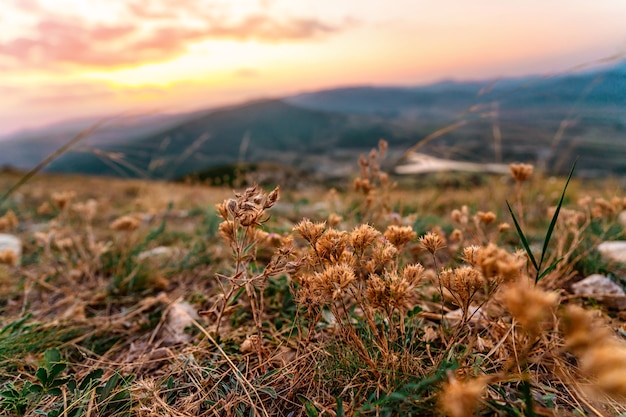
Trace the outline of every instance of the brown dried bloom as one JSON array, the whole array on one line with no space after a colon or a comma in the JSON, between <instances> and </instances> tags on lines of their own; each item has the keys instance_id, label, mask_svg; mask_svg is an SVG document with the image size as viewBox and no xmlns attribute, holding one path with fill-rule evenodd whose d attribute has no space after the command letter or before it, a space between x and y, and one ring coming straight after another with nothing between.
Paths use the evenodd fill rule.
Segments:
<instances>
[{"instance_id":1,"label":"brown dried bloom","mask_svg":"<svg viewBox=\"0 0 626 417\"><path fill-rule=\"evenodd\" d=\"M498 231L501 233L503 233L509 230L511 226L507 223L502 223L498 225Z\"/></svg>"},{"instance_id":2,"label":"brown dried bloom","mask_svg":"<svg viewBox=\"0 0 626 417\"><path fill-rule=\"evenodd\" d=\"M520 275L522 267L526 264L525 259L510 253L494 244L490 243L487 247L483 247L474 251L472 258L473 262L476 266L489 281L500 282L509 282L517 279Z\"/></svg>"},{"instance_id":3,"label":"brown dried bloom","mask_svg":"<svg viewBox=\"0 0 626 417\"><path fill-rule=\"evenodd\" d=\"M310 275L306 275L301 278L301 283L302 287L298 294L301 301L305 303L310 303L314 305L326 305L343 296L348 288L356 279L354 272L351 267L343 263L326 267L323 272Z\"/></svg>"},{"instance_id":4,"label":"brown dried bloom","mask_svg":"<svg viewBox=\"0 0 626 417\"><path fill-rule=\"evenodd\" d=\"M337 262L341 257L348 243L348 234L344 231L340 231L330 228L325 231L316 242L315 249L320 258L330 262Z\"/></svg>"},{"instance_id":5,"label":"brown dried bloom","mask_svg":"<svg viewBox=\"0 0 626 417\"><path fill-rule=\"evenodd\" d=\"M479 404L481 396L486 387L486 382L483 378L471 379L461 382L456 379L453 375L450 375L449 380L444 386L439 396L439 405L446 415L450 417L464 417L473 415Z\"/></svg>"},{"instance_id":6,"label":"brown dried bloom","mask_svg":"<svg viewBox=\"0 0 626 417\"><path fill-rule=\"evenodd\" d=\"M551 315L554 308L558 301L559 297L557 293L549 293L542 290L533 285L529 280L521 280L513 285L509 286L502 295L508 310L520 324L533 338L540 334L543 324Z\"/></svg>"},{"instance_id":7,"label":"brown dried bloom","mask_svg":"<svg viewBox=\"0 0 626 417\"><path fill-rule=\"evenodd\" d=\"M416 238L417 234L413 230L411 226L404 226L390 225L387 229L384 234L385 237L388 241L399 249Z\"/></svg>"},{"instance_id":8,"label":"brown dried bloom","mask_svg":"<svg viewBox=\"0 0 626 417\"><path fill-rule=\"evenodd\" d=\"M518 164L510 164L509 166L512 177L514 178L516 182L520 183L524 182L529 179L532 175L534 170L534 166L529 164L520 163Z\"/></svg>"},{"instance_id":9,"label":"brown dried bloom","mask_svg":"<svg viewBox=\"0 0 626 417\"><path fill-rule=\"evenodd\" d=\"M488 225L492 223L496 220L496 215L492 212L491 211L487 212L478 211L476 215L480 222L484 224L484 225Z\"/></svg>"},{"instance_id":10,"label":"brown dried bloom","mask_svg":"<svg viewBox=\"0 0 626 417\"><path fill-rule=\"evenodd\" d=\"M577 306L569 305L564 312L561 323L565 336L567 348L578 357L580 368L583 373L593 378L596 386L606 393L620 400L626 399L626 344L614 338L610 330L605 326L596 322L590 313Z\"/></svg>"},{"instance_id":11,"label":"brown dried bloom","mask_svg":"<svg viewBox=\"0 0 626 417\"><path fill-rule=\"evenodd\" d=\"M50 215L54 213L53 208L51 204L47 201L45 201L37 208L37 212L39 216Z\"/></svg>"},{"instance_id":12,"label":"brown dried bloom","mask_svg":"<svg viewBox=\"0 0 626 417\"><path fill-rule=\"evenodd\" d=\"M461 209L454 209L451 213L451 217L454 222L464 225L468 223L469 219L469 210L467 206L463 205Z\"/></svg>"},{"instance_id":13,"label":"brown dried bloom","mask_svg":"<svg viewBox=\"0 0 626 417\"><path fill-rule=\"evenodd\" d=\"M350 245L354 248L355 252L362 254L367 248L371 246L380 235L380 232L373 227L367 224L361 224L354 229L350 234Z\"/></svg>"},{"instance_id":14,"label":"brown dried bloom","mask_svg":"<svg viewBox=\"0 0 626 417\"><path fill-rule=\"evenodd\" d=\"M110 224L110 228L117 231L132 231L137 229L140 225L140 221L137 217L126 215L115 220Z\"/></svg>"},{"instance_id":15,"label":"brown dried bloom","mask_svg":"<svg viewBox=\"0 0 626 417\"><path fill-rule=\"evenodd\" d=\"M218 228L218 232L220 236L224 241L230 245L234 244L235 238L235 226L233 220L228 220L221 222Z\"/></svg>"},{"instance_id":16,"label":"brown dried bloom","mask_svg":"<svg viewBox=\"0 0 626 417\"><path fill-rule=\"evenodd\" d=\"M13 211L9 209L5 214L4 216L0 217L0 231L8 231L14 229L19 225L19 221L17 217Z\"/></svg>"},{"instance_id":17,"label":"brown dried bloom","mask_svg":"<svg viewBox=\"0 0 626 417\"><path fill-rule=\"evenodd\" d=\"M485 282L480 272L470 266L462 266L454 269L446 269L442 270L439 276L440 280L442 286L449 290L459 306L467 313L471 302L476 293L485 287Z\"/></svg>"},{"instance_id":18,"label":"brown dried bloom","mask_svg":"<svg viewBox=\"0 0 626 417\"><path fill-rule=\"evenodd\" d=\"M73 247L74 245L74 241L69 237L65 237L67 238L58 238L54 240L54 243L56 247L60 250L67 250Z\"/></svg>"},{"instance_id":19,"label":"brown dried bloom","mask_svg":"<svg viewBox=\"0 0 626 417\"><path fill-rule=\"evenodd\" d=\"M380 158L384 158L386 154L388 147L388 142L384 139L379 139L378 146L378 153Z\"/></svg>"},{"instance_id":20,"label":"brown dried bloom","mask_svg":"<svg viewBox=\"0 0 626 417\"><path fill-rule=\"evenodd\" d=\"M51 195L51 197L55 205L59 210L63 210L76 195L75 191L65 191L63 192L56 192Z\"/></svg>"},{"instance_id":21,"label":"brown dried bloom","mask_svg":"<svg viewBox=\"0 0 626 417\"><path fill-rule=\"evenodd\" d=\"M317 241L324 231L326 227L326 222L314 223L309 220L305 218L299 223L293 227L293 230L297 232L303 238L313 246L317 243Z\"/></svg>"},{"instance_id":22,"label":"brown dried bloom","mask_svg":"<svg viewBox=\"0 0 626 417\"><path fill-rule=\"evenodd\" d=\"M429 232L420 238L421 243L427 250L433 254L439 250L446 247L444 239L438 234L433 233Z\"/></svg>"},{"instance_id":23,"label":"brown dried bloom","mask_svg":"<svg viewBox=\"0 0 626 417\"><path fill-rule=\"evenodd\" d=\"M411 308L412 308L417 298L416 289L416 282L411 282L404 279L404 275L400 278L395 270L382 277L376 274L373 274L369 276L366 296L370 304L373 308L385 311L389 314L395 310L403 314Z\"/></svg>"},{"instance_id":24,"label":"brown dried bloom","mask_svg":"<svg viewBox=\"0 0 626 417\"><path fill-rule=\"evenodd\" d=\"M398 253L398 249L384 238L377 240L373 247L371 258L366 262L366 270L371 274L380 273L388 263L394 260Z\"/></svg>"},{"instance_id":25,"label":"brown dried bloom","mask_svg":"<svg viewBox=\"0 0 626 417\"><path fill-rule=\"evenodd\" d=\"M91 222L95 216L97 209L97 205L98 205L97 201L93 199L90 199L85 202L76 203L71 206L71 210L76 213L80 216L87 222Z\"/></svg>"},{"instance_id":26,"label":"brown dried bloom","mask_svg":"<svg viewBox=\"0 0 626 417\"><path fill-rule=\"evenodd\" d=\"M0 251L0 264L2 264L12 266L16 266L17 264L18 258L16 254L13 250L6 248L1 250Z\"/></svg>"},{"instance_id":27,"label":"brown dried bloom","mask_svg":"<svg viewBox=\"0 0 626 417\"><path fill-rule=\"evenodd\" d=\"M343 217L335 213L331 213L328 218L328 222L329 226L334 227L341 223L343 221Z\"/></svg>"},{"instance_id":28,"label":"brown dried bloom","mask_svg":"<svg viewBox=\"0 0 626 417\"><path fill-rule=\"evenodd\" d=\"M402 276L403 280L407 281L412 285L418 285L425 276L425 271L424 267L420 264L412 264L405 266L402 272Z\"/></svg>"},{"instance_id":29,"label":"brown dried bloom","mask_svg":"<svg viewBox=\"0 0 626 417\"><path fill-rule=\"evenodd\" d=\"M450 233L449 240L452 242L461 242L463 239L463 235L462 231L458 229L454 229L451 234Z\"/></svg>"}]
</instances>

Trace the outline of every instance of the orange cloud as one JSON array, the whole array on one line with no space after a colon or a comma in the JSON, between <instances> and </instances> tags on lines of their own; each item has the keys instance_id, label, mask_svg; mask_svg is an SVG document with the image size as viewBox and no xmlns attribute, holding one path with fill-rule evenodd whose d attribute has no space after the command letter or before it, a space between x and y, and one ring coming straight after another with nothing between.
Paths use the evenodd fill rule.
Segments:
<instances>
[{"instance_id":1,"label":"orange cloud","mask_svg":"<svg viewBox=\"0 0 626 417\"><path fill-rule=\"evenodd\" d=\"M17 69L53 69L68 65L107 68L166 61L185 53L190 44L213 39L225 39L242 41L251 40L270 42L295 41L314 38L339 31L353 23L346 20L341 26L329 24L313 18L275 17L260 13L245 15L236 20L227 19L209 7L199 7L205 4L197 1L182 2L166 0L151 3L136 1L126 3L127 18L116 25L89 22L83 19L71 18L49 13L40 19L29 36L20 36L0 43L0 57L8 58ZM28 9L36 10L39 6L35 1L29 0ZM183 16L193 16L196 20L192 27Z\"/></svg>"}]
</instances>

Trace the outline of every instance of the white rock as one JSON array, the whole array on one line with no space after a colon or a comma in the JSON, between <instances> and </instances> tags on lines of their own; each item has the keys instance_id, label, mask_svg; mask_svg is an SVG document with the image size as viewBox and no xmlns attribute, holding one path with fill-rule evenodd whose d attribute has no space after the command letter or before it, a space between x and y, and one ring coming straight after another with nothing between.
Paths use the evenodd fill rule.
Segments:
<instances>
[{"instance_id":1,"label":"white rock","mask_svg":"<svg viewBox=\"0 0 626 417\"><path fill-rule=\"evenodd\" d=\"M476 322L482 319L487 319L486 315L481 308L474 306L469 306L468 317L470 322ZM445 314L445 318L451 323L455 323L461 321L463 317L463 310L460 308L449 312Z\"/></svg>"},{"instance_id":2,"label":"white rock","mask_svg":"<svg viewBox=\"0 0 626 417\"><path fill-rule=\"evenodd\" d=\"M22 249L22 241L17 237L13 235L9 234L0 233L0 251L7 249L11 250L16 254L17 258L17 265L20 265L21 261Z\"/></svg>"},{"instance_id":3,"label":"white rock","mask_svg":"<svg viewBox=\"0 0 626 417\"><path fill-rule=\"evenodd\" d=\"M148 258L162 257L166 258L171 257L175 254L175 250L169 247L163 246L159 246L152 249L144 251L138 254L137 259L142 260Z\"/></svg>"},{"instance_id":4,"label":"white rock","mask_svg":"<svg viewBox=\"0 0 626 417\"><path fill-rule=\"evenodd\" d=\"M178 300L168 308L165 330L166 333L165 344L175 344L189 341L190 336L184 332L185 328L193 325L193 321L199 319L199 316L193 306L187 302Z\"/></svg>"},{"instance_id":5,"label":"white rock","mask_svg":"<svg viewBox=\"0 0 626 417\"><path fill-rule=\"evenodd\" d=\"M625 295L624 289L604 275L598 274L593 274L578 282L572 285L573 292L577 295Z\"/></svg>"},{"instance_id":6,"label":"white rock","mask_svg":"<svg viewBox=\"0 0 626 417\"><path fill-rule=\"evenodd\" d=\"M604 257L608 259L613 261L626 263L626 241L608 241L600 244L597 249Z\"/></svg>"}]
</instances>

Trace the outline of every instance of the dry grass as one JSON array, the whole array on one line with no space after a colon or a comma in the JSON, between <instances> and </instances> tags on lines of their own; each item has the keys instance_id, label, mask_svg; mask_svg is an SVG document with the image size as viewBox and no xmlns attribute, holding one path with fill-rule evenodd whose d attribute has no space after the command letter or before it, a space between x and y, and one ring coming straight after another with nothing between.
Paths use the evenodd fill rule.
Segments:
<instances>
[{"instance_id":1,"label":"dry grass","mask_svg":"<svg viewBox=\"0 0 626 417\"><path fill-rule=\"evenodd\" d=\"M1 211L0 226L24 239L21 265L7 253L0 256L1 325L0 356L0 409L7 414L33 415L38 409L51 415L299 416L326 415L619 415L626 412L626 348L622 339L624 313L569 293L570 285L585 273L609 270L624 274L623 266L606 263L593 250L602 239L625 237L615 219L626 203L613 184L571 184L546 255L545 265L556 265L538 283L507 212L505 200L510 199L534 251L539 250L565 180L544 180L526 166L513 167L513 178L490 178L486 185L469 190L426 188L415 191L399 188L379 166L387 148L382 144L359 162L362 171L352 191L285 192L251 187L233 194L231 190L188 185L52 176L35 177L14 194ZM0 185L7 190L17 177L4 173Z\"/></svg>"}]
</instances>

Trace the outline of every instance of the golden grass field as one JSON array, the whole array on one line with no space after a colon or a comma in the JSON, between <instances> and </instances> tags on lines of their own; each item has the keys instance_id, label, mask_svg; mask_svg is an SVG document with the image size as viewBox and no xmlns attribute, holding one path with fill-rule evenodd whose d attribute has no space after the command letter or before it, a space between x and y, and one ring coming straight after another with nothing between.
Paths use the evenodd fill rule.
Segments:
<instances>
[{"instance_id":1,"label":"golden grass field","mask_svg":"<svg viewBox=\"0 0 626 417\"><path fill-rule=\"evenodd\" d=\"M0 228L23 240L21 261L9 250L0 253L0 415L104 416L398 416L403 415L494 416L616 416L626 414L626 336L624 296L582 296L573 294L571 284L593 273L609 274L623 288L626 266L601 257L595 248L601 241L625 239L626 234L617 217L626 207L624 191L618 179L588 183L572 178L559 206L566 178L546 178L525 164L512 167L512 175L493 175L471 188L453 188L435 184L416 188L401 186L379 168L386 149L384 143L359 161L360 175L351 187L292 191L246 185L236 190L198 185L54 175L37 175L9 196L1 209ZM20 180L20 174L5 171L0 178L4 191ZM524 247L507 207L507 200L515 214L535 262ZM547 245L545 237L557 206L560 210Z\"/></svg>"}]
</instances>

